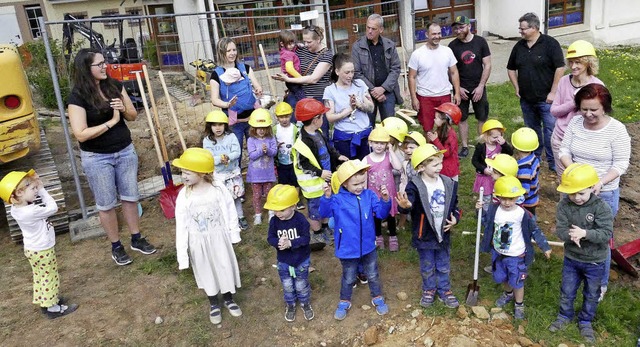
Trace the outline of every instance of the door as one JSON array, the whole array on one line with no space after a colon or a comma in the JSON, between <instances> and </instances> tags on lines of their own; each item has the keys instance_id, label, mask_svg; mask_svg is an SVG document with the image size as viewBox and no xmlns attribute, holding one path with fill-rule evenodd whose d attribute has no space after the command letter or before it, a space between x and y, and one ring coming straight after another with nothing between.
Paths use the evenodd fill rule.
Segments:
<instances>
[{"instance_id":1,"label":"door","mask_svg":"<svg viewBox=\"0 0 640 347\"><path fill-rule=\"evenodd\" d=\"M0 8L0 23L2 23L2 30L0 30L0 44L7 44L5 43L15 44L19 46L23 44L22 35L18 23L14 6L4 6Z\"/></svg>"}]
</instances>

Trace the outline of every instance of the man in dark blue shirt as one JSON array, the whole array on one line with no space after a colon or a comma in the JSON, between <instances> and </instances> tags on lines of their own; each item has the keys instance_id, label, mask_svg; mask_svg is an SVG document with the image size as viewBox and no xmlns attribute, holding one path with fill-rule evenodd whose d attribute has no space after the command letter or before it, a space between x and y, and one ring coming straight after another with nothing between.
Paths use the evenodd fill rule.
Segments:
<instances>
[{"instance_id":1,"label":"man in dark blue shirt","mask_svg":"<svg viewBox=\"0 0 640 347\"><path fill-rule=\"evenodd\" d=\"M519 18L519 31L522 38L513 48L507 64L508 76L515 89L516 94L519 98L525 125L535 130L541 145L535 152L537 156L541 156L543 146L550 171L555 172L555 166L551 143L551 137L555 123L555 119L550 112L550 108L555 96L559 80L563 76L565 67L563 52L557 40L550 36L540 33L540 19L533 13L528 13Z\"/></svg>"}]
</instances>

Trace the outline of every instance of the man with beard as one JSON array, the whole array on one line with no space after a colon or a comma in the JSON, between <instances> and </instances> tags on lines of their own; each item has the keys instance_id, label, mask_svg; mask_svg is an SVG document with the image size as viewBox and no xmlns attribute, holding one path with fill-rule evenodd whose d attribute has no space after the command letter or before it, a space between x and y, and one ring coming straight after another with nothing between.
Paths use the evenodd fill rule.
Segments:
<instances>
[{"instance_id":1,"label":"man with beard","mask_svg":"<svg viewBox=\"0 0 640 347\"><path fill-rule=\"evenodd\" d=\"M460 105L460 85L456 59L449 47L440 45L441 37L441 28L438 24L432 23L427 27L427 42L412 53L408 64L409 71L408 76L409 91L412 99L412 106L418 113L418 118L425 132L433 130L435 115L435 108L446 102L451 102L451 87L454 91L454 102Z\"/></svg>"},{"instance_id":2,"label":"man with beard","mask_svg":"<svg viewBox=\"0 0 640 347\"><path fill-rule=\"evenodd\" d=\"M477 120L477 134L480 135L483 124L487 120L489 112L489 106L485 87L491 72L491 55L489 47L486 40L482 37L473 34L470 29L470 21L468 17L464 16L457 16L453 24L453 28L456 38L449 45L457 60L457 67L460 78L460 95L461 97L460 108L462 112L462 117L459 126L462 147L458 154L461 159L469 156L468 141L469 128L467 120L469 113L469 103L472 103L475 116Z\"/></svg>"}]
</instances>

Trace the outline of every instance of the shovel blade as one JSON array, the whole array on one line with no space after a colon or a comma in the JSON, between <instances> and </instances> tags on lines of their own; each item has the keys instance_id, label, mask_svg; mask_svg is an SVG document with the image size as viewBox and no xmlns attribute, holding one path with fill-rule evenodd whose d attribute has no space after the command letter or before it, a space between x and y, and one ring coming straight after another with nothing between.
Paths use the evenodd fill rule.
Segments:
<instances>
[{"instance_id":1,"label":"shovel blade","mask_svg":"<svg viewBox=\"0 0 640 347\"><path fill-rule=\"evenodd\" d=\"M181 185L177 186L173 185L170 185L160 191L159 201L164 215L167 219L171 219L175 217L175 213L176 201L178 195L180 191L183 186Z\"/></svg>"},{"instance_id":2,"label":"shovel blade","mask_svg":"<svg viewBox=\"0 0 640 347\"><path fill-rule=\"evenodd\" d=\"M466 304L469 306L476 306L478 302L478 298L480 287L477 283L478 282L475 282L468 285L466 297Z\"/></svg>"}]
</instances>

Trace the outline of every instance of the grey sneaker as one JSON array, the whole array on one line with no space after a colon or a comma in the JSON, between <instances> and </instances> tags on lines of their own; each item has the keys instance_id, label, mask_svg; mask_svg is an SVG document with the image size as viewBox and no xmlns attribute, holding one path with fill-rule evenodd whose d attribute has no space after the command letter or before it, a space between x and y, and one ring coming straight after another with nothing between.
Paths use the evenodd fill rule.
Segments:
<instances>
[{"instance_id":1,"label":"grey sneaker","mask_svg":"<svg viewBox=\"0 0 640 347\"><path fill-rule=\"evenodd\" d=\"M549 327L548 330L552 332L555 332L565 330L567 327L571 322L571 321L562 317L558 317Z\"/></svg>"},{"instance_id":2,"label":"grey sneaker","mask_svg":"<svg viewBox=\"0 0 640 347\"><path fill-rule=\"evenodd\" d=\"M333 230L329 228L323 228L323 236L326 244L331 244L334 240Z\"/></svg>"},{"instance_id":3,"label":"grey sneaker","mask_svg":"<svg viewBox=\"0 0 640 347\"><path fill-rule=\"evenodd\" d=\"M239 217L239 226L241 230L247 230L249 226L248 222L245 217L241 217L240 219Z\"/></svg>"},{"instance_id":4,"label":"grey sneaker","mask_svg":"<svg viewBox=\"0 0 640 347\"><path fill-rule=\"evenodd\" d=\"M142 237L134 241L132 240L130 247L133 250L135 250L147 255L155 253L157 251L155 247L148 242L145 237Z\"/></svg>"},{"instance_id":5,"label":"grey sneaker","mask_svg":"<svg viewBox=\"0 0 640 347\"><path fill-rule=\"evenodd\" d=\"M48 319L55 319L69 314L75 312L78 307L78 305L74 304L71 304L67 305L59 305L59 310L55 312L47 311L46 310L46 315Z\"/></svg>"},{"instance_id":6,"label":"grey sneaker","mask_svg":"<svg viewBox=\"0 0 640 347\"><path fill-rule=\"evenodd\" d=\"M130 264L133 261L126 252L124 248L124 246L120 246L113 250L112 251L112 258L116 263L117 265L121 266Z\"/></svg>"},{"instance_id":7,"label":"grey sneaker","mask_svg":"<svg viewBox=\"0 0 640 347\"><path fill-rule=\"evenodd\" d=\"M512 293L509 294L505 292L503 292L500 297L496 300L495 305L498 307L503 307L514 299L514 294Z\"/></svg>"},{"instance_id":8,"label":"grey sneaker","mask_svg":"<svg viewBox=\"0 0 640 347\"><path fill-rule=\"evenodd\" d=\"M285 311L285 316L284 316L286 321L291 322L295 321L296 311L296 305L294 304L292 305L287 305Z\"/></svg>"},{"instance_id":9,"label":"grey sneaker","mask_svg":"<svg viewBox=\"0 0 640 347\"><path fill-rule=\"evenodd\" d=\"M310 247L312 251L316 251L321 250L326 246L326 243L324 237L322 233L318 234L312 233L310 237Z\"/></svg>"},{"instance_id":10,"label":"grey sneaker","mask_svg":"<svg viewBox=\"0 0 640 347\"><path fill-rule=\"evenodd\" d=\"M307 207L303 204L305 203L299 202L298 202L296 206L297 211L298 210L302 210L306 208Z\"/></svg>"},{"instance_id":11,"label":"grey sneaker","mask_svg":"<svg viewBox=\"0 0 640 347\"><path fill-rule=\"evenodd\" d=\"M493 271L492 266L493 265L487 265L489 266L485 266L483 269L483 271L485 271L487 273L492 274Z\"/></svg>"},{"instance_id":12,"label":"grey sneaker","mask_svg":"<svg viewBox=\"0 0 640 347\"><path fill-rule=\"evenodd\" d=\"M521 305L516 304L515 307L514 311L514 315L515 319L523 320L525 317L525 309L524 304L519 304Z\"/></svg>"},{"instance_id":13,"label":"grey sneaker","mask_svg":"<svg viewBox=\"0 0 640 347\"><path fill-rule=\"evenodd\" d=\"M595 342L595 334L593 330L592 325L589 323L582 323L584 324L579 324L579 328L581 336L588 342L592 343Z\"/></svg>"},{"instance_id":14,"label":"grey sneaker","mask_svg":"<svg viewBox=\"0 0 640 347\"><path fill-rule=\"evenodd\" d=\"M301 304L305 319L308 321L313 319L314 317L314 312L310 304L309 303L303 304L305 303Z\"/></svg>"}]
</instances>

